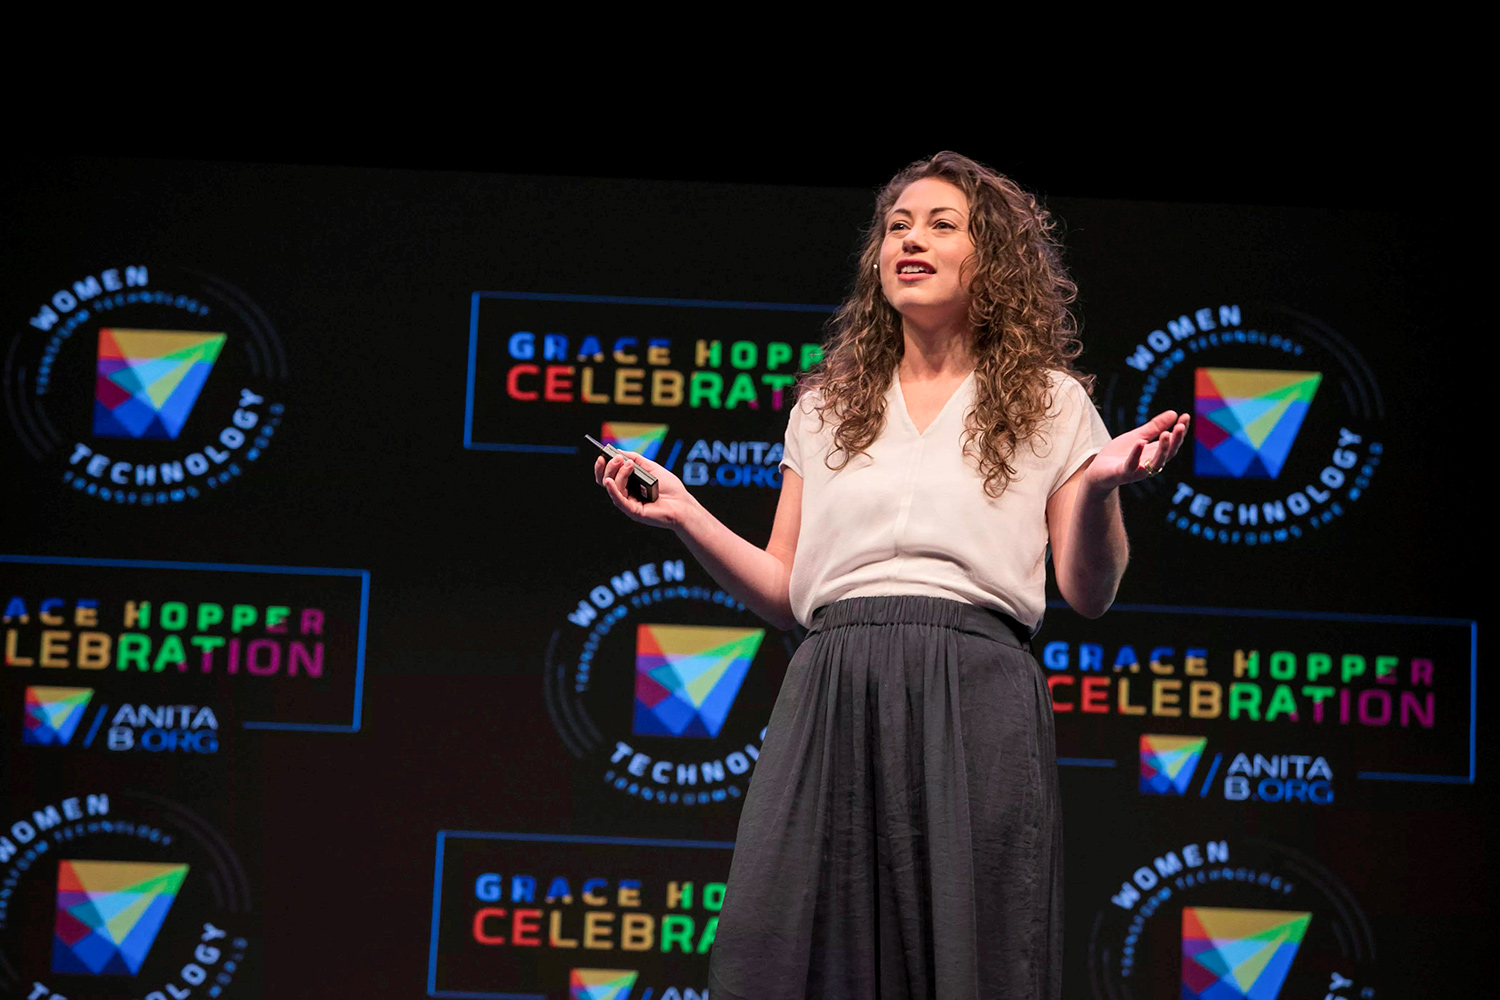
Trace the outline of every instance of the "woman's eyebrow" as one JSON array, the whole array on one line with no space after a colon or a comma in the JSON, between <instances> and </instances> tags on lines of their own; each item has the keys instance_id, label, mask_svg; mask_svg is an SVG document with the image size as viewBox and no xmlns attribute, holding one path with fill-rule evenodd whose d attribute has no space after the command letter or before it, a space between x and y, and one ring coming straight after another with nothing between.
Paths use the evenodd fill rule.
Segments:
<instances>
[{"instance_id":1,"label":"woman's eyebrow","mask_svg":"<svg viewBox=\"0 0 1500 1000\"><path fill-rule=\"evenodd\" d=\"M959 209L950 207L936 207L929 210L929 216L946 211L950 211L961 214ZM912 217L913 213L909 210L904 208L897 208L892 210L891 215L902 214Z\"/></svg>"}]
</instances>

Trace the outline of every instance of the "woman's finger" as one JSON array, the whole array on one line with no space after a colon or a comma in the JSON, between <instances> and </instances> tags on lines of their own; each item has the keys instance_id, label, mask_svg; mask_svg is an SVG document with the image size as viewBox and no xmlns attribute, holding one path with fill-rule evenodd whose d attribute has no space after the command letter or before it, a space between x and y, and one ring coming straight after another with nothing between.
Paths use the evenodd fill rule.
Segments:
<instances>
[{"instance_id":1,"label":"woman's finger","mask_svg":"<svg viewBox=\"0 0 1500 1000\"><path fill-rule=\"evenodd\" d=\"M620 494L630 500L632 513L640 502L633 494L631 487L631 478L635 465L633 461L627 460L621 464L615 478L615 483Z\"/></svg>"},{"instance_id":2,"label":"woman's finger","mask_svg":"<svg viewBox=\"0 0 1500 1000\"><path fill-rule=\"evenodd\" d=\"M1141 456L1134 471L1138 477L1154 475L1155 471L1154 463L1159 452L1158 444L1154 441L1143 447Z\"/></svg>"},{"instance_id":3,"label":"woman's finger","mask_svg":"<svg viewBox=\"0 0 1500 1000\"><path fill-rule=\"evenodd\" d=\"M603 485L605 467L607 463L604 456L597 457L593 468L596 484Z\"/></svg>"},{"instance_id":4,"label":"woman's finger","mask_svg":"<svg viewBox=\"0 0 1500 1000\"><path fill-rule=\"evenodd\" d=\"M626 513L633 516L636 512L633 506L636 502L626 494L620 485L614 479L606 478L604 482L604 487L610 498L617 508Z\"/></svg>"},{"instance_id":5,"label":"woman's finger","mask_svg":"<svg viewBox=\"0 0 1500 1000\"><path fill-rule=\"evenodd\" d=\"M1170 452L1172 436L1170 432L1164 432L1157 441L1156 453L1153 457L1152 470L1153 475L1160 472L1170 457Z\"/></svg>"},{"instance_id":6,"label":"woman's finger","mask_svg":"<svg viewBox=\"0 0 1500 1000\"><path fill-rule=\"evenodd\" d=\"M1170 450L1168 456L1168 461L1175 457L1184 441L1186 437L1185 427L1180 424L1172 433Z\"/></svg>"},{"instance_id":7,"label":"woman's finger","mask_svg":"<svg viewBox=\"0 0 1500 1000\"><path fill-rule=\"evenodd\" d=\"M626 460L634 462L636 467L640 468L647 473L656 474L663 469L656 463L635 452L621 451L620 454Z\"/></svg>"},{"instance_id":8,"label":"woman's finger","mask_svg":"<svg viewBox=\"0 0 1500 1000\"><path fill-rule=\"evenodd\" d=\"M1177 411L1166 410L1156 415L1139 429L1145 436L1147 440L1153 440L1164 431L1170 429L1178 419Z\"/></svg>"}]
</instances>

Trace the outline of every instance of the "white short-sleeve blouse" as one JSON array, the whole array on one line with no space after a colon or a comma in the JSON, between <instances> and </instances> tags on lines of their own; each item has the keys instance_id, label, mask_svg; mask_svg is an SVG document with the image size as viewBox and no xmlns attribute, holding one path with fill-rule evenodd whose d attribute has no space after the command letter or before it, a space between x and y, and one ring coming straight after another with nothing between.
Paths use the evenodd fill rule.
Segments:
<instances>
[{"instance_id":1,"label":"white short-sleeve blouse","mask_svg":"<svg viewBox=\"0 0 1500 1000\"><path fill-rule=\"evenodd\" d=\"M973 372L965 379L926 430L919 434L907 411L898 377L887 394L884 427L869 449L835 472L826 465L835 429L815 413L817 393L806 393L790 413L781 465L804 479L800 527L790 582L790 601L796 620L808 626L815 609L843 598L888 595L936 596L1000 610L1035 630L1045 609L1046 503L1051 494L1111 438L1082 385L1063 372L1051 372L1052 406L1033 439L1018 446L1011 461L1017 472L999 498L987 496L974 459L962 454L963 421L974 400Z\"/></svg>"}]
</instances>

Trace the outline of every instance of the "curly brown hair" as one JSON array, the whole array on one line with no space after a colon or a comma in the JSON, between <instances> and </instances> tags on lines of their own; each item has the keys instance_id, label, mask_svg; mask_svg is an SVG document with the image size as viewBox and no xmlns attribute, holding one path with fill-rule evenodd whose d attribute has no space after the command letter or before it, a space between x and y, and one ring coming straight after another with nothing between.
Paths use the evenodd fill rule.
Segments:
<instances>
[{"instance_id":1,"label":"curly brown hair","mask_svg":"<svg viewBox=\"0 0 1500 1000\"><path fill-rule=\"evenodd\" d=\"M903 168L879 193L851 293L830 320L824 357L802 379L802 391L820 391L819 417L837 422L828 466L837 470L871 445L883 427L886 394L904 353L901 317L884 297L877 269L887 217L904 189L919 178L936 177L961 188L969 202L969 232L976 248L963 269L970 274L968 322L974 334L972 349L976 364L975 405L967 416L963 451L975 459L989 496L999 497L1016 472L1011 462L1019 442L1030 439L1052 405L1049 370L1066 372L1092 393L1093 377L1080 374L1071 363L1081 352L1077 323L1070 309L1078 290L1064 267L1052 217L1032 196L1002 174L959 154L946 151Z\"/></svg>"}]
</instances>

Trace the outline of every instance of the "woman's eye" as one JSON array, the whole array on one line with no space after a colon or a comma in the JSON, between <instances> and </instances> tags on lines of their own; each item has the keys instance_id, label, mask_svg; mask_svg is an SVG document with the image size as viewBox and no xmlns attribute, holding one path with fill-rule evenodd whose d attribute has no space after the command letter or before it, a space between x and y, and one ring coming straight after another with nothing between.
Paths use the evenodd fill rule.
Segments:
<instances>
[{"instance_id":1,"label":"woman's eye","mask_svg":"<svg viewBox=\"0 0 1500 1000\"><path fill-rule=\"evenodd\" d=\"M905 228L905 224L900 222L895 222L890 224L890 231L897 231L901 229Z\"/></svg>"}]
</instances>

